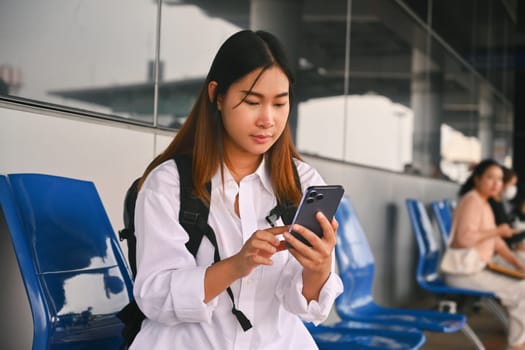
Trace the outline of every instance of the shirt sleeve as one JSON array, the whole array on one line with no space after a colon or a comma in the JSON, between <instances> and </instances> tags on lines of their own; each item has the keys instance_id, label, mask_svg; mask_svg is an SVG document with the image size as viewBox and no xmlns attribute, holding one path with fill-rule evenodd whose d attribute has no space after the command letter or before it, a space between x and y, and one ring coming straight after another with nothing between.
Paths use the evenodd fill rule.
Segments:
<instances>
[{"instance_id":1,"label":"shirt sleeve","mask_svg":"<svg viewBox=\"0 0 525 350\"><path fill-rule=\"evenodd\" d=\"M149 175L138 195L135 212L135 224L137 240L137 274L134 287L134 295L136 302L147 318L169 325L173 325L183 322L210 322L213 310L217 303L216 298L207 304L203 302L204 298L204 279L207 266L197 266L195 258L186 248L185 244L188 240L189 236L179 223L178 216L180 204L179 199L179 179L177 170L174 162L162 164Z\"/></svg>"},{"instance_id":2,"label":"shirt sleeve","mask_svg":"<svg viewBox=\"0 0 525 350\"><path fill-rule=\"evenodd\" d=\"M334 271L335 258L334 256L332 266L332 272L320 291L319 300L313 300L308 303L302 292L303 287L302 272L302 268L298 262L294 259L290 258L288 265L283 271L287 271L281 276L277 289L277 296L281 301L285 309L292 313L297 315L307 322L312 322L317 325L325 321L329 314L336 299L343 291L343 285L341 279Z\"/></svg>"}]
</instances>

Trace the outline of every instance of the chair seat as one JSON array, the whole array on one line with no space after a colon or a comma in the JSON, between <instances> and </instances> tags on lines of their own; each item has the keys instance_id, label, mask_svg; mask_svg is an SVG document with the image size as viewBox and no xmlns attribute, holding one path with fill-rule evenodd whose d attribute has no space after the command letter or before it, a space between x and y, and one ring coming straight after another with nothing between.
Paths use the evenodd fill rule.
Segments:
<instances>
[{"instance_id":1,"label":"chair seat","mask_svg":"<svg viewBox=\"0 0 525 350\"><path fill-rule=\"evenodd\" d=\"M370 303L359 308L355 308L345 314L342 321L337 326L345 326L346 321L371 322L388 325L392 324L429 331L449 333L460 330L466 322L466 317L462 314L451 314L429 310L383 307L374 303Z\"/></svg>"},{"instance_id":2,"label":"chair seat","mask_svg":"<svg viewBox=\"0 0 525 350\"><path fill-rule=\"evenodd\" d=\"M341 349L364 350L372 350L417 349L421 348L425 341L425 337L423 333L417 330L412 329L398 330L392 330L384 328L375 327L367 328L359 328L321 325L316 327L310 324L306 324L320 350L337 350Z\"/></svg>"},{"instance_id":3,"label":"chair seat","mask_svg":"<svg viewBox=\"0 0 525 350\"><path fill-rule=\"evenodd\" d=\"M485 297L496 298L495 294L491 292L478 290L469 289L461 288L451 287L447 285L440 279L436 279L431 281L420 281L419 285L428 291L439 294L449 294L462 295L476 297Z\"/></svg>"}]
</instances>

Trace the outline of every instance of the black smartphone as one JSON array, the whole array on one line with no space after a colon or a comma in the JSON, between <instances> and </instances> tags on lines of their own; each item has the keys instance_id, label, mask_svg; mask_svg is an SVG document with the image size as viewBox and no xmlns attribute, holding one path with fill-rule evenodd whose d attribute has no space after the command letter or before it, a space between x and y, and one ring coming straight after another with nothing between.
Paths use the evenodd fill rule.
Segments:
<instances>
[{"instance_id":1,"label":"black smartphone","mask_svg":"<svg viewBox=\"0 0 525 350\"><path fill-rule=\"evenodd\" d=\"M292 224L299 224L307 228L320 237L323 236L322 230L315 216L318 211L320 211L331 221L336 211L344 193L343 187L339 185L318 185L318 186L309 186L304 193L295 215L292 221ZM312 245L303 237L299 234L289 229L293 236L310 246Z\"/></svg>"}]
</instances>

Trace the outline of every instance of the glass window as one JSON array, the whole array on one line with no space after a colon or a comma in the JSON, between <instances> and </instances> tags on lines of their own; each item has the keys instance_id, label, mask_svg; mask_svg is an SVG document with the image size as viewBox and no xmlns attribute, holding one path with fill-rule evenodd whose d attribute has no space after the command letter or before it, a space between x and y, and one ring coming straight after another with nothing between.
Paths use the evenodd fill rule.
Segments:
<instances>
[{"instance_id":1,"label":"glass window","mask_svg":"<svg viewBox=\"0 0 525 350\"><path fill-rule=\"evenodd\" d=\"M412 168L413 158L412 146L416 114L412 105L412 63L414 50L422 51L425 47L424 36L419 26L402 8L390 1L377 0L373 1L362 0L352 2L349 90L347 110L346 149L345 160L401 172L406 168Z\"/></svg>"},{"instance_id":2,"label":"glass window","mask_svg":"<svg viewBox=\"0 0 525 350\"><path fill-rule=\"evenodd\" d=\"M439 107L440 141L440 153L441 157L440 166L442 172L446 177L462 183L468 175L470 166L480 160L482 156L482 146L480 142L480 132L481 128L479 115L482 102L480 98L480 86L482 82L482 78L468 67L462 60L443 47L439 41L433 39L431 49L436 57L440 57L439 64L443 75L442 96Z\"/></svg>"},{"instance_id":3,"label":"glass window","mask_svg":"<svg viewBox=\"0 0 525 350\"><path fill-rule=\"evenodd\" d=\"M432 27L438 35L479 73L490 81L492 85L509 99L512 99L513 89L512 59L510 53L510 47L515 24L508 12L513 10L511 5L505 6L504 1L498 0L464 0L459 2L452 0L432 1L431 15L432 19Z\"/></svg>"},{"instance_id":4,"label":"glass window","mask_svg":"<svg viewBox=\"0 0 525 350\"><path fill-rule=\"evenodd\" d=\"M507 161L512 153L511 145L514 73L511 51L515 22L511 15L513 3L499 0L429 1L351 0L279 2L238 0L163 0L160 22L160 54L156 63L158 2L138 0L83 1L79 0L3 0L0 5L0 93L6 98L17 98L75 108L154 124L155 71L158 66L157 126L179 128L191 109L219 46L233 33L241 29L262 27L281 37L296 67L296 102L292 117L298 149L302 152L397 171L417 172L427 175L457 174L449 165L467 162L486 155ZM449 154L451 135L460 135L470 143L468 160Z\"/></svg>"},{"instance_id":5,"label":"glass window","mask_svg":"<svg viewBox=\"0 0 525 350\"><path fill-rule=\"evenodd\" d=\"M232 34L244 28L240 26L248 24L248 8L244 9L244 15L239 15L240 9L224 4L212 4L203 9L193 5L182 5L177 1L166 0L163 6L162 13L162 26L160 63L162 73L159 78L158 121L161 126L178 128L185 119L190 111L208 72L212 61L221 44ZM220 9L220 16L216 15ZM209 10L211 14L204 11Z\"/></svg>"},{"instance_id":6,"label":"glass window","mask_svg":"<svg viewBox=\"0 0 525 350\"><path fill-rule=\"evenodd\" d=\"M346 24L341 21L336 22L347 10L343 1L339 3L340 9L331 9L330 15L321 12L321 16L327 20L318 24L304 23L312 42L303 53L307 63L313 63L310 73L318 79L305 84L309 90L317 94L302 102L299 108L298 146L300 150L328 157L391 170L401 171L412 162L412 138L414 118L411 106L411 74L412 52L414 47L424 48L424 43L419 39L421 31L400 7L389 1L354 0L350 12L350 39L346 40ZM315 59L317 55L323 59L320 64ZM309 18L309 11L303 18ZM328 8L323 4L325 13Z\"/></svg>"},{"instance_id":7,"label":"glass window","mask_svg":"<svg viewBox=\"0 0 525 350\"><path fill-rule=\"evenodd\" d=\"M346 40L347 26L347 1L341 0L328 2L307 2L304 9L298 70L297 75L296 92L298 104L298 115L296 139L300 151L336 159L344 159L345 149L344 143L346 138L345 125L345 94L349 88L345 84L345 76L348 72L347 61L347 46L352 44Z\"/></svg>"},{"instance_id":8,"label":"glass window","mask_svg":"<svg viewBox=\"0 0 525 350\"><path fill-rule=\"evenodd\" d=\"M432 56L438 60L443 71L445 80L441 112L441 157L441 170L455 180L462 181L469 171L469 165L478 161L482 158L491 157L509 165L512 152L512 117L513 73L510 51L510 44L512 39L513 25L507 10L499 0L466 0L459 4L446 1L434 1L431 11L432 23L437 35L432 42ZM450 11L451 6L455 6L455 11ZM443 46L444 39L447 47Z\"/></svg>"},{"instance_id":9,"label":"glass window","mask_svg":"<svg viewBox=\"0 0 525 350\"><path fill-rule=\"evenodd\" d=\"M20 0L2 0L0 7L0 77L6 82L9 89L5 92L12 96L83 109L151 122L153 109L153 90L149 63L155 58L155 28L157 9L156 2L137 0L50 0L42 1Z\"/></svg>"}]
</instances>

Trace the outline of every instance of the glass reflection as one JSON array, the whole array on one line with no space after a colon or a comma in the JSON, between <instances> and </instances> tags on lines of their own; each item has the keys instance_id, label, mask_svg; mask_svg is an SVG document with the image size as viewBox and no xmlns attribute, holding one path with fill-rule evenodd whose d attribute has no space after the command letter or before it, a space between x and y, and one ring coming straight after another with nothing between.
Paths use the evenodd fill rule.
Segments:
<instances>
[{"instance_id":1,"label":"glass reflection","mask_svg":"<svg viewBox=\"0 0 525 350\"><path fill-rule=\"evenodd\" d=\"M48 289L51 300L56 312L56 315L60 318L65 315L75 314L79 315L88 310L93 315L103 315L117 312L128 303L128 297L124 288L124 282L117 267L103 269L100 271L91 271L79 273L45 274L43 278Z\"/></svg>"},{"instance_id":2,"label":"glass reflection","mask_svg":"<svg viewBox=\"0 0 525 350\"><path fill-rule=\"evenodd\" d=\"M114 267L91 272L73 273L47 274L42 277L48 290L47 297L54 308L52 328L52 334L53 343L61 344L66 349L79 349L85 341L86 329L91 329L92 345L99 337L101 349L111 345L118 346L121 342L120 337L108 337L107 334L120 334L119 328L123 325L116 319L115 314L123 308L129 301L128 296L124 287L124 282L118 267ZM105 332L99 332L105 328Z\"/></svg>"},{"instance_id":3,"label":"glass reflection","mask_svg":"<svg viewBox=\"0 0 525 350\"><path fill-rule=\"evenodd\" d=\"M163 73L160 78L159 87L158 116L159 125L174 128L178 128L185 119L192 107L211 64L211 61L222 42L233 33L241 29L238 24L233 23L229 15L229 10L236 11L231 6L223 4L224 9L220 17L213 17L207 14L204 10L194 5L182 5L178 2L172 1L166 1L162 8L161 49L160 58ZM248 22L248 12L245 16L239 19Z\"/></svg>"},{"instance_id":4,"label":"glass reflection","mask_svg":"<svg viewBox=\"0 0 525 350\"><path fill-rule=\"evenodd\" d=\"M7 86L4 92L11 95L109 114L151 122L153 107L153 86L148 77L148 62L154 59L156 7L156 2L137 0L85 1L79 0L49 0L36 2L28 0L2 0L0 7L0 30L1 34L0 68ZM15 74L7 73L10 68Z\"/></svg>"}]
</instances>

